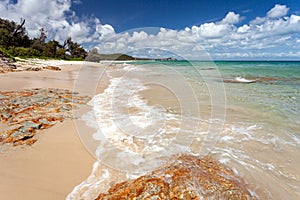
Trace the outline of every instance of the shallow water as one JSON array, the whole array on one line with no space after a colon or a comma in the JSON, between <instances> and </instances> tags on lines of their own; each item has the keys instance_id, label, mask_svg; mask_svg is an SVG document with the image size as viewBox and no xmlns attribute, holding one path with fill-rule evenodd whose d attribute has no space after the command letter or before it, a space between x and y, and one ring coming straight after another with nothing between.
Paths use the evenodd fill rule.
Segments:
<instances>
[{"instance_id":1,"label":"shallow water","mask_svg":"<svg viewBox=\"0 0 300 200\"><path fill-rule=\"evenodd\" d=\"M84 118L94 125L99 130L94 135L94 139L100 141L96 152L99 162L95 164L94 170L89 178L80 185L69 195L69 199L75 199L81 196L95 197L97 191L105 191L109 186L111 181L120 181L146 173L167 162L171 162L169 156L178 153L188 153L201 156L209 154L232 168L246 180L251 193L258 199L300 199L300 166L300 62L197 62L175 61L151 62L139 62L121 65L112 66L105 72L112 78L109 87L101 94L96 95L90 103L93 107L93 112ZM233 83L222 82L225 80L241 80ZM244 80L254 80L251 84Z\"/></svg>"}]
</instances>

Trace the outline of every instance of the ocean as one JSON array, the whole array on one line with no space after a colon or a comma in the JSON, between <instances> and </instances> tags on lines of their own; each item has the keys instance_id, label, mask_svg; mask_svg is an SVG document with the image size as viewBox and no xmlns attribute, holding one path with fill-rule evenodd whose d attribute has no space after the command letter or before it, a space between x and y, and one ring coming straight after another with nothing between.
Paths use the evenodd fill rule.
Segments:
<instances>
[{"instance_id":1,"label":"ocean","mask_svg":"<svg viewBox=\"0 0 300 200\"><path fill-rule=\"evenodd\" d=\"M292 61L177 61L136 61L137 62L111 63L105 72L110 79L110 83L103 93L95 95L90 104L93 110L82 117L86 122L99 130L93 136L94 140L99 142L95 155L98 159L89 178L76 187L67 199L76 199L85 197L95 198L100 191L105 192L112 182L117 182L136 177L151 171L163 164L172 162L172 155L184 153L200 156L209 155L230 167L236 174L244 179L252 195L257 199L300 199L300 62Z\"/></svg>"}]
</instances>

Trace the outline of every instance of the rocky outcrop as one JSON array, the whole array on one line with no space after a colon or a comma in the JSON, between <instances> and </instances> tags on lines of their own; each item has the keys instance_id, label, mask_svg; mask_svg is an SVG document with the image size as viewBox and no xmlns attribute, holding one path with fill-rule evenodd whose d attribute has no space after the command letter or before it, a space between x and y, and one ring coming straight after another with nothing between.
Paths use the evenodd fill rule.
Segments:
<instances>
[{"instance_id":1,"label":"rocky outcrop","mask_svg":"<svg viewBox=\"0 0 300 200\"><path fill-rule=\"evenodd\" d=\"M2 73L11 72L30 71L52 70L58 71L62 69L61 68L57 66L51 66L36 62L33 60L25 60L19 59L19 61L17 62L13 61L13 60L6 57L3 52L0 51L0 74Z\"/></svg>"},{"instance_id":2,"label":"rocky outcrop","mask_svg":"<svg viewBox=\"0 0 300 200\"><path fill-rule=\"evenodd\" d=\"M40 89L33 89L18 91L0 92L0 122L6 124L8 128L5 130L0 130L0 143L10 143L14 145L32 144L38 140L34 137L38 131L49 128L56 124L57 122L61 122L67 118L75 118L71 110L76 108L81 104L87 103L91 98L86 96L81 96L77 93L68 90L60 89Z\"/></svg>"},{"instance_id":3,"label":"rocky outcrop","mask_svg":"<svg viewBox=\"0 0 300 200\"><path fill-rule=\"evenodd\" d=\"M205 157L201 158L188 155L181 155L174 163L160 168L147 175L139 177L139 178L117 184L109 189L107 193L103 193L98 196L97 200L103 200L140 199L218 199L222 199L241 200L252 199L251 195L245 187L243 180L241 178L234 174L234 172L210 157Z\"/></svg>"},{"instance_id":4,"label":"rocky outcrop","mask_svg":"<svg viewBox=\"0 0 300 200\"><path fill-rule=\"evenodd\" d=\"M4 53L0 50L0 73L10 72L14 71L17 67L14 64L13 60L6 57Z\"/></svg>"}]
</instances>

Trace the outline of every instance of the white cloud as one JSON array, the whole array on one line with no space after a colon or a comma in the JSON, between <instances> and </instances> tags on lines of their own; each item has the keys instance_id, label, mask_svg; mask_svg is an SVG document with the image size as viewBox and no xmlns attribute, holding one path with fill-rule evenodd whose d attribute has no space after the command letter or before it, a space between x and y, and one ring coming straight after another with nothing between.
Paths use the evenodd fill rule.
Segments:
<instances>
[{"instance_id":1,"label":"white cloud","mask_svg":"<svg viewBox=\"0 0 300 200\"><path fill-rule=\"evenodd\" d=\"M237 29L237 33L246 33L250 30L250 26L246 24L242 26Z\"/></svg>"},{"instance_id":2,"label":"white cloud","mask_svg":"<svg viewBox=\"0 0 300 200\"><path fill-rule=\"evenodd\" d=\"M93 17L81 19L71 9L71 4L75 0L19 0L16 4L12 4L10 0L2 0L0 3L0 17L18 21L22 18L26 18L26 28L31 36L36 37L40 34L38 30L42 27L46 29L49 39L53 38L60 41L64 40L71 35L73 39L89 48L97 47L101 53L123 53L130 52L135 55L143 57L149 55L167 57L177 55L190 59L208 58L210 56L205 54L206 50L214 59L230 59L237 58L246 59L263 58L267 57L276 58L292 57L299 56L300 46L294 44L299 44L300 32L300 16L295 14L287 15L289 8L284 5L276 5L262 17L257 17L248 23L239 25L243 17L233 12L228 12L226 16L221 20L216 22L204 23L197 26L187 27L181 30L170 30L163 28L156 29L150 28L145 28L138 30L128 31L121 33L115 33L114 28L108 24L102 24L98 18Z\"/></svg>"},{"instance_id":3,"label":"white cloud","mask_svg":"<svg viewBox=\"0 0 300 200\"><path fill-rule=\"evenodd\" d=\"M203 24L198 27L195 26L191 28L200 35L199 36L206 38L218 38L222 37L227 33L229 28L228 26L224 24L207 23Z\"/></svg>"},{"instance_id":4,"label":"white cloud","mask_svg":"<svg viewBox=\"0 0 300 200\"><path fill-rule=\"evenodd\" d=\"M147 39L148 38L148 34L143 31L139 32L134 32L132 37L129 38L128 42L134 42L143 41Z\"/></svg>"},{"instance_id":5,"label":"white cloud","mask_svg":"<svg viewBox=\"0 0 300 200\"><path fill-rule=\"evenodd\" d=\"M82 1L80 0L72 0L72 3L77 4L82 4Z\"/></svg>"},{"instance_id":6,"label":"white cloud","mask_svg":"<svg viewBox=\"0 0 300 200\"><path fill-rule=\"evenodd\" d=\"M267 17L272 18L279 18L285 16L288 12L289 10L290 9L285 6L287 5L281 5L277 4L267 13Z\"/></svg>"},{"instance_id":7,"label":"white cloud","mask_svg":"<svg viewBox=\"0 0 300 200\"><path fill-rule=\"evenodd\" d=\"M230 12L219 22L213 22L201 24L200 26L193 26L192 28L192 32L197 35L204 38L219 38L223 37L229 32L234 29L234 26L232 26L240 21L240 17L239 14L235 14L234 12Z\"/></svg>"},{"instance_id":8,"label":"white cloud","mask_svg":"<svg viewBox=\"0 0 300 200\"><path fill-rule=\"evenodd\" d=\"M49 39L55 39L59 41L64 41L67 37L71 36L74 40L80 43L87 42L91 42L96 39L104 35L113 34L114 32L113 27L107 24L103 25L101 24L99 19L95 18L85 19L79 20L75 12L71 10L71 3L80 3L81 1L76 0L71 2L71 0L19 0L14 5L10 0L0 1L0 17L18 22L22 18L26 20L26 24L25 25L29 35L32 37L38 37L40 33L39 34L39 29L43 27L46 31Z\"/></svg>"},{"instance_id":9,"label":"white cloud","mask_svg":"<svg viewBox=\"0 0 300 200\"><path fill-rule=\"evenodd\" d=\"M240 20L240 15L238 14L233 13L235 12L229 12L221 22L225 24L235 24L239 22Z\"/></svg>"},{"instance_id":10,"label":"white cloud","mask_svg":"<svg viewBox=\"0 0 300 200\"><path fill-rule=\"evenodd\" d=\"M265 22L266 20L266 18L262 17L256 17L254 20L250 21L250 24L261 24Z\"/></svg>"},{"instance_id":11,"label":"white cloud","mask_svg":"<svg viewBox=\"0 0 300 200\"><path fill-rule=\"evenodd\" d=\"M214 59L222 59L239 58L243 59L265 58L270 57L277 58L287 56L292 57L299 54L300 48L295 43L299 43L300 29L300 16L293 14L290 16L286 16L288 9L286 6L276 6L267 13L265 17L259 17L248 23L239 26L235 25L241 21L240 15L230 12L221 20L217 22L204 23L198 26L187 27L181 30L168 30L162 27L156 35L146 33L151 32L144 28L140 31L136 31L132 34L126 33L116 34L115 39L109 41L109 46L104 40L99 47L100 51L107 53L114 51L121 52L139 51L144 53L143 48L149 48L167 50L188 59L199 59L199 55L203 55L204 50L208 52ZM289 53L283 52L289 49ZM117 44L122 44L121 46Z\"/></svg>"}]
</instances>

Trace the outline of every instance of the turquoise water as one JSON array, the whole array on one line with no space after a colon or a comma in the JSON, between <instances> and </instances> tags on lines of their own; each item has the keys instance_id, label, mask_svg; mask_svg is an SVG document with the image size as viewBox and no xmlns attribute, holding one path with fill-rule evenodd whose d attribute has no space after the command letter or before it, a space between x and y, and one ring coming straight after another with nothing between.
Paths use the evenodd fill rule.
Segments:
<instances>
[{"instance_id":1,"label":"turquoise water","mask_svg":"<svg viewBox=\"0 0 300 200\"><path fill-rule=\"evenodd\" d=\"M217 81L230 80L240 77L250 80L255 80L255 83L248 84L224 83L227 94L227 100L237 101L232 103L244 102L246 101L250 104L268 108L281 113L285 117L290 118L299 124L300 108L300 62L294 61L218 61L212 62L190 61L138 61L136 64L145 66L154 70L163 71L162 67L173 67L178 72L195 81L203 81L202 72L205 70L219 71L220 75ZM212 72L210 75L218 76L219 74Z\"/></svg>"},{"instance_id":2,"label":"turquoise water","mask_svg":"<svg viewBox=\"0 0 300 200\"><path fill-rule=\"evenodd\" d=\"M300 179L299 175L300 149L300 62L292 62L234 61L203 62L199 61L160 61L158 62L138 62L137 66L145 68L160 75L166 79L171 79L175 77L171 82L188 82L197 96L196 100L199 105L199 118L204 121L208 121L212 119L218 120L223 123L222 130L216 129L219 133L210 138L206 137L204 141L215 148L210 149L210 154L232 167L248 180L253 192L258 199L300 199ZM197 150L190 150L202 154L209 151L203 150L206 146L199 142L194 145ZM188 97L189 93L186 91L184 101L196 101ZM201 151L197 151L200 145L204 146ZM174 98L183 98L175 93ZM184 79L176 78L180 74ZM201 123L202 128L208 125ZM181 109L181 115L186 115ZM215 115L216 109L220 114ZM196 136L201 141L201 136ZM216 144L211 140L217 140ZM214 101L217 97L218 101Z\"/></svg>"},{"instance_id":3,"label":"turquoise water","mask_svg":"<svg viewBox=\"0 0 300 200\"><path fill-rule=\"evenodd\" d=\"M218 67L225 79L236 77L243 77L247 79L257 80L257 82L246 86L227 83L227 89L241 96L250 103L256 104L267 109L274 111L286 118L290 118L291 122L295 122L299 123L300 109L300 62L216 62L217 67Z\"/></svg>"},{"instance_id":4,"label":"turquoise water","mask_svg":"<svg viewBox=\"0 0 300 200\"><path fill-rule=\"evenodd\" d=\"M90 103L93 108L93 118L85 117L89 123L96 121L98 129L93 138L100 143L95 154L98 158L91 175L87 180L77 187L75 191L87 193L84 187L93 185L96 194L107 189L110 181L122 181L116 171L125 173L127 178L149 172L167 162L171 162L170 155L178 153L186 153L202 156L207 154L227 165L238 175L245 179L247 187L256 199L300 199L300 100L300 62L255 62L219 61L215 62L189 61L139 61L135 62L113 63L105 70L110 80L110 84L104 92L96 95Z\"/></svg>"}]
</instances>

